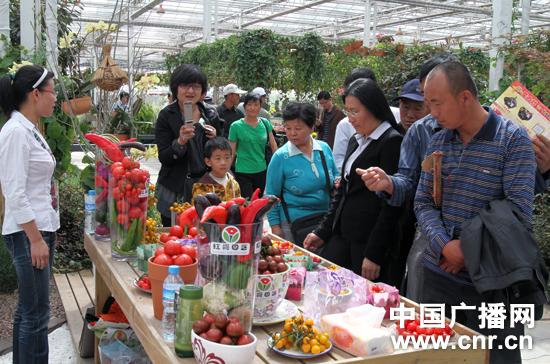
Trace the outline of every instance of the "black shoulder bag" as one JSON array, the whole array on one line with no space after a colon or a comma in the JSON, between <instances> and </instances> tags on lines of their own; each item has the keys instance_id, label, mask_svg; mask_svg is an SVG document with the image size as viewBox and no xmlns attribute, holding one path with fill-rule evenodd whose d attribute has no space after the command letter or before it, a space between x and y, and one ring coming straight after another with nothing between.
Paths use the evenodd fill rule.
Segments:
<instances>
[{"instance_id":1,"label":"black shoulder bag","mask_svg":"<svg viewBox=\"0 0 550 364\"><path fill-rule=\"evenodd\" d=\"M266 140L265 151L265 157L266 163L268 166L272 158L273 153L271 148L269 136L270 134L266 120L262 118L260 118L266 130L267 142Z\"/></svg>"},{"instance_id":2,"label":"black shoulder bag","mask_svg":"<svg viewBox=\"0 0 550 364\"><path fill-rule=\"evenodd\" d=\"M323 212L319 212L306 216L297 219L292 222L291 231L296 245L303 247L303 243L308 234L314 231L327 213ZM327 190L330 198L331 190L330 178L329 176L328 169L324 154L322 150L319 150L326 179ZM281 201L286 218L289 223L291 222L286 204L283 195L283 191L281 191ZM312 150L312 155L314 158L314 154Z\"/></svg>"}]
</instances>

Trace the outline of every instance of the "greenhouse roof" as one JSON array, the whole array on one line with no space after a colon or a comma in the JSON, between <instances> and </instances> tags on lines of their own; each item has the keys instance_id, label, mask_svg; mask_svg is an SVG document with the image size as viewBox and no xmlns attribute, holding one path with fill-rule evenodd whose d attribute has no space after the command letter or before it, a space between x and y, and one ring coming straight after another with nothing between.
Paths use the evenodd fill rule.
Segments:
<instances>
[{"instance_id":1,"label":"greenhouse roof","mask_svg":"<svg viewBox=\"0 0 550 364\"><path fill-rule=\"evenodd\" d=\"M103 21L118 24L120 31L113 37L117 43L116 59L122 66L127 59L128 29L128 19L133 23L133 37L134 55L139 52L142 63L139 68L150 71L163 69L159 64L164 58L163 53L175 52L194 47L203 42L203 14L205 10L211 15L211 41L255 29L269 29L280 35L296 36L311 32L319 34L325 41L337 43L347 39L363 39L365 26L366 0L207 0L203 1L191 0L166 1L160 0L133 0L129 2L122 0L81 0L82 9L80 17L73 27L75 32L83 30L87 23ZM392 0L388 1L372 1L371 32L374 18L376 18L376 34L393 35L398 42L407 44L420 43L437 44L458 36L463 44L473 47L485 47L492 33L492 0L431 0ZM531 0L530 29L550 26L550 0ZM519 7L513 25L519 34L521 27L521 7ZM217 2L217 34L215 27Z\"/></svg>"}]
</instances>

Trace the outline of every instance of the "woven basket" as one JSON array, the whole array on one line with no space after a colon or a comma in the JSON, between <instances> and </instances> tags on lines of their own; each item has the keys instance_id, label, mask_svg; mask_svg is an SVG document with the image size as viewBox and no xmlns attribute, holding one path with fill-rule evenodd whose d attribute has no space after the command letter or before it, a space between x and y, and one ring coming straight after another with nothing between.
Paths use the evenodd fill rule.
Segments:
<instances>
[{"instance_id":1,"label":"woven basket","mask_svg":"<svg viewBox=\"0 0 550 364\"><path fill-rule=\"evenodd\" d=\"M105 91L118 91L122 85L128 82L128 78L127 73L118 66L110 55L111 48L113 47L109 44L103 46L103 51L104 57L91 82L96 84L101 89Z\"/></svg>"}]
</instances>

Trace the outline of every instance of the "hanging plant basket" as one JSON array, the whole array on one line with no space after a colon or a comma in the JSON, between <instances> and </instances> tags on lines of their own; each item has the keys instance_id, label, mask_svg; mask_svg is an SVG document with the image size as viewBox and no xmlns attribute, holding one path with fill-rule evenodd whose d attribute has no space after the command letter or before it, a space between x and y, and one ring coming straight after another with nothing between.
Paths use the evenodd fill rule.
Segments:
<instances>
[{"instance_id":1,"label":"hanging plant basket","mask_svg":"<svg viewBox=\"0 0 550 364\"><path fill-rule=\"evenodd\" d=\"M92 102L90 97L82 97L75 99L69 100L69 103L65 102L61 103L61 107L64 112L69 116L70 116L69 106L71 108L73 115L81 115L86 113L90 111Z\"/></svg>"},{"instance_id":2,"label":"hanging plant basket","mask_svg":"<svg viewBox=\"0 0 550 364\"><path fill-rule=\"evenodd\" d=\"M370 53L370 48L366 47L361 47L359 51L362 53L363 53L364 56L368 56Z\"/></svg>"},{"instance_id":3,"label":"hanging plant basket","mask_svg":"<svg viewBox=\"0 0 550 364\"><path fill-rule=\"evenodd\" d=\"M128 78L127 73L118 66L110 55L112 47L109 43L103 46L103 51L104 57L91 82L96 84L101 89L105 91L118 91L122 85L128 82Z\"/></svg>"},{"instance_id":4,"label":"hanging plant basket","mask_svg":"<svg viewBox=\"0 0 550 364\"><path fill-rule=\"evenodd\" d=\"M374 52L375 55L379 57L385 57L386 55L386 54L385 50L378 50Z\"/></svg>"},{"instance_id":5,"label":"hanging plant basket","mask_svg":"<svg viewBox=\"0 0 550 364\"><path fill-rule=\"evenodd\" d=\"M398 44L397 47L397 52L399 53L403 52L403 51L405 47L405 45L403 44Z\"/></svg>"},{"instance_id":6,"label":"hanging plant basket","mask_svg":"<svg viewBox=\"0 0 550 364\"><path fill-rule=\"evenodd\" d=\"M351 42L350 44L353 48L357 49L363 45L363 41L353 41L355 42Z\"/></svg>"}]
</instances>

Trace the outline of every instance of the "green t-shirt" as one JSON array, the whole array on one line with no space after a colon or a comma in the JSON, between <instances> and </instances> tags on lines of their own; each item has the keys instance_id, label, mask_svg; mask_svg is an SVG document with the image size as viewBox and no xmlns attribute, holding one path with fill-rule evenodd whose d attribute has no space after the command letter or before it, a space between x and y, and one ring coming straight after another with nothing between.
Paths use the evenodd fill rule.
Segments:
<instances>
[{"instance_id":1,"label":"green t-shirt","mask_svg":"<svg viewBox=\"0 0 550 364\"><path fill-rule=\"evenodd\" d=\"M273 130L273 125L266 119L260 118L258 125L255 128L246 123L243 119L238 120L231 124L228 140L237 143L236 153L238 157L236 163L236 172L245 173L258 173L267 169L265 157L265 147L269 133ZM262 120L266 122L267 126L267 131Z\"/></svg>"}]
</instances>

